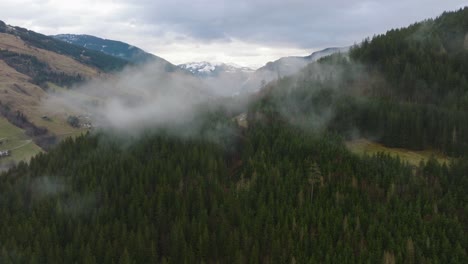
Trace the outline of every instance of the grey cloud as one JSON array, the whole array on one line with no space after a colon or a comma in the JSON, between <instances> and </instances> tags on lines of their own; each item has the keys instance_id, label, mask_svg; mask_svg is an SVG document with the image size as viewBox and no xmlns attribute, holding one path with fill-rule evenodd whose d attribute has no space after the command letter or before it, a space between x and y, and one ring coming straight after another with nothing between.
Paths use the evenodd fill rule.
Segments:
<instances>
[{"instance_id":1,"label":"grey cloud","mask_svg":"<svg viewBox=\"0 0 468 264\"><path fill-rule=\"evenodd\" d=\"M269 45L293 45L303 48L343 45L359 42L362 38L377 33L382 33L391 28L404 26L422 19L435 16L446 10L453 10L459 7L464 1L419 0L415 1L368 1L356 0L350 1L340 0L318 1L278 1L274 0L266 1L261 0L219 1L158 1L140 0L134 2L134 7L128 15L140 18L142 23L158 25L202 41L224 41L232 38Z\"/></svg>"},{"instance_id":2,"label":"grey cloud","mask_svg":"<svg viewBox=\"0 0 468 264\"><path fill-rule=\"evenodd\" d=\"M7 0L2 2L0 10L0 19L10 24L26 27L47 34L69 33L98 35L102 37L120 40L136 45L176 63L181 63L191 60L218 58L251 66L258 66L281 55L304 55L315 50L332 46L345 46L360 42L364 38L383 33L392 28L406 26L414 22L439 15L446 10L455 10L467 5L466 0L397 0L393 1L371 0L242 0L233 1L203 0L81 0L72 3L65 1L17 0ZM203 54L193 54L201 51L200 46L207 47L211 45L216 46L216 50L203 50ZM261 54L255 48L270 48ZM242 43L242 45L224 45L233 43ZM295 50L297 54L290 54L290 50ZM247 58L250 53L252 57Z\"/></svg>"}]
</instances>

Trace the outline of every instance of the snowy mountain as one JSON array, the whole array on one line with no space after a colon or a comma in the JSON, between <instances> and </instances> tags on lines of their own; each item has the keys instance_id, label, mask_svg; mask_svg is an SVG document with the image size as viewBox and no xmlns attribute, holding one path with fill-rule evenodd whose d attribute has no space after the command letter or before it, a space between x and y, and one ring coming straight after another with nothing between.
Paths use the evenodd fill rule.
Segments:
<instances>
[{"instance_id":1,"label":"snowy mountain","mask_svg":"<svg viewBox=\"0 0 468 264\"><path fill-rule=\"evenodd\" d=\"M170 64L169 62L159 57L152 54L148 53L143 50L139 48L123 42L101 38L89 35L62 34L51 36L54 38L62 41L89 49L97 51L116 57L138 64L149 62L160 62Z\"/></svg>"},{"instance_id":2,"label":"snowy mountain","mask_svg":"<svg viewBox=\"0 0 468 264\"><path fill-rule=\"evenodd\" d=\"M246 75L255 71L251 68L239 66L233 64L219 63L213 63L204 61L202 62L194 62L183 64L178 65L179 68L189 71L196 76L205 78L210 77L217 77L223 74L242 75Z\"/></svg>"}]
</instances>

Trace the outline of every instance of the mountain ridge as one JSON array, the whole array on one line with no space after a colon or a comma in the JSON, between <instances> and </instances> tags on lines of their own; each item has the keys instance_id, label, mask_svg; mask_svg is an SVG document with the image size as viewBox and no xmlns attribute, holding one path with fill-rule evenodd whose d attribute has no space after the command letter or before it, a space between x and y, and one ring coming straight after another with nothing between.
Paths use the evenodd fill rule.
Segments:
<instances>
[{"instance_id":1,"label":"mountain ridge","mask_svg":"<svg viewBox=\"0 0 468 264\"><path fill-rule=\"evenodd\" d=\"M170 64L170 62L160 57L153 54L147 52L133 45L126 43L122 41L103 38L91 35L83 34L59 34L51 36L56 39L75 45L102 52L102 53L125 60L134 63L138 64L152 62L156 61Z\"/></svg>"},{"instance_id":2,"label":"mountain ridge","mask_svg":"<svg viewBox=\"0 0 468 264\"><path fill-rule=\"evenodd\" d=\"M316 51L307 56L293 56L283 57L267 63L263 66L257 69L243 84L241 90L249 92L254 92L259 90L266 84L271 81L295 74L308 65L324 57L337 53L347 53L351 47L347 46L345 47L334 47L326 48L322 50Z\"/></svg>"},{"instance_id":3,"label":"mountain ridge","mask_svg":"<svg viewBox=\"0 0 468 264\"><path fill-rule=\"evenodd\" d=\"M255 71L248 67L238 66L238 65L220 62L215 62L201 61L199 62L191 62L177 65L179 68L190 71L193 74L200 77L215 77L222 73L238 73L242 72L247 73Z\"/></svg>"},{"instance_id":4,"label":"mountain ridge","mask_svg":"<svg viewBox=\"0 0 468 264\"><path fill-rule=\"evenodd\" d=\"M36 48L39 48L70 57L79 62L99 69L104 72L108 72L117 71L122 69L129 64L129 62L106 54L67 43L45 35L23 28L15 26L7 25L4 21L0 21L0 33L8 34L16 36L29 45Z\"/></svg>"}]
</instances>

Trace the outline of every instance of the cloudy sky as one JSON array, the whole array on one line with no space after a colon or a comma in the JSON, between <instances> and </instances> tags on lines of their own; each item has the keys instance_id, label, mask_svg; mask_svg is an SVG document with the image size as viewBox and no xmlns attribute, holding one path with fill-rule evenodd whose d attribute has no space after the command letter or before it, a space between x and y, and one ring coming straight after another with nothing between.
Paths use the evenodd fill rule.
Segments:
<instances>
[{"instance_id":1,"label":"cloudy sky","mask_svg":"<svg viewBox=\"0 0 468 264\"><path fill-rule=\"evenodd\" d=\"M350 45L372 35L382 33L391 28L404 26L423 19L437 16L445 10L455 10L468 4L468 0L322 0L234 0L230 1L212 0L80 0L74 1L52 0L0 0L0 19L9 24L24 27L45 34L56 34L63 33L86 34L127 42L164 58L176 64L202 60L234 63L244 66L257 67L283 56L294 55L306 55L325 47Z\"/></svg>"}]
</instances>

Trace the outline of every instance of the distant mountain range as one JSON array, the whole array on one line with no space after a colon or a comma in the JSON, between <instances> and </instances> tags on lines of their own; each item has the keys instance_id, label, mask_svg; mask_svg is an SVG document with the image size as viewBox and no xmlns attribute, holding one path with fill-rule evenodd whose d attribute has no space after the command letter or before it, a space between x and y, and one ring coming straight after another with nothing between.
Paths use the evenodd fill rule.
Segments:
<instances>
[{"instance_id":1,"label":"distant mountain range","mask_svg":"<svg viewBox=\"0 0 468 264\"><path fill-rule=\"evenodd\" d=\"M189 71L193 74L200 77L215 77L222 73L230 73L234 74L245 73L251 73L255 71L253 69L232 64L220 63L213 63L204 61L202 62L195 62L183 64L179 64L178 67L185 70Z\"/></svg>"},{"instance_id":2,"label":"distant mountain range","mask_svg":"<svg viewBox=\"0 0 468 264\"><path fill-rule=\"evenodd\" d=\"M243 67L224 63L196 62L177 65L179 68L188 71L194 75L203 79L207 84L213 88L224 89L232 92L232 95L255 92L259 90L266 84L279 78L295 74L308 65L308 64L316 61L323 57L339 52L343 53L348 52L349 47L333 47L318 51L303 57L296 56L284 57L272 62L269 62L262 67L256 70L247 67Z\"/></svg>"},{"instance_id":3,"label":"distant mountain range","mask_svg":"<svg viewBox=\"0 0 468 264\"><path fill-rule=\"evenodd\" d=\"M193 62L182 64L176 66L164 59L154 55L132 45L119 41L100 38L95 36L70 34L59 34L51 37L75 45L103 53L129 62L135 64L141 64L151 62L160 62L166 64L168 71L181 70L190 73L199 78L208 79L218 78L223 79L223 83L228 82L230 87L241 87L241 90L250 92L258 90L263 84L282 77L291 75L296 73L307 65L321 58L335 53L348 51L350 47L334 47L321 50L304 57L296 56L283 57L275 61L271 62L256 70L250 68L219 62Z\"/></svg>"},{"instance_id":4,"label":"distant mountain range","mask_svg":"<svg viewBox=\"0 0 468 264\"><path fill-rule=\"evenodd\" d=\"M147 52L137 47L120 41L105 39L89 35L61 34L52 36L54 38L74 45L101 52L132 63L137 64L152 62L158 62L167 63L169 70L181 69L194 75L201 78L233 78L236 85L242 86L244 90L252 91L258 89L262 83L267 82L282 77L294 74L304 67L308 64L331 54L341 52L347 52L350 47L334 47L315 52L310 55L302 57L296 56L284 57L269 63L256 70L246 67L220 62L193 62L182 64L176 66L162 58Z\"/></svg>"}]
</instances>

